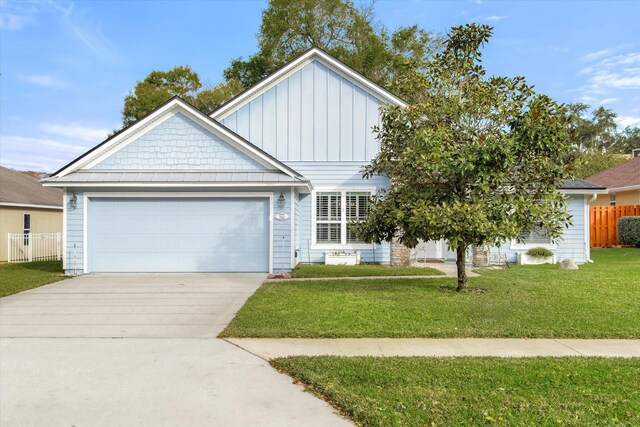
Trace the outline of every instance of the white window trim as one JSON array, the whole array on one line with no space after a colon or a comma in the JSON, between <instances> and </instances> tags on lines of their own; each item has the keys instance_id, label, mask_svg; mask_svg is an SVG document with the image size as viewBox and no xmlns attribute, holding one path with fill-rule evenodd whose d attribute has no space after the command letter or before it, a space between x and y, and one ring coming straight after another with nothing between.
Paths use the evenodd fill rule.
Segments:
<instances>
[{"instance_id":1,"label":"white window trim","mask_svg":"<svg viewBox=\"0 0 640 427\"><path fill-rule=\"evenodd\" d=\"M538 244L530 243L520 242L516 239L512 239L510 245L510 249L514 250L521 249L528 249L541 247L546 249L553 250L557 249L557 242L552 241L552 243L536 243Z\"/></svg>"},{"instance_id":2,"label":"white window trim","mask_svg":"<svg viewBox=\"0 0 640 427\"><path fill-rule=\"evenodd\" d=\"M311 249L326 250L353 250L370 249L374 247L374 244L364 243L346 243L347 239L347 235L346 226L341 228L341 242L345 242L344 244L330 243L317 243L317 232L316 228L317 224L316 199L317 193L332 192L341 192L341 225L345 220L344 224L346 224L346 193L351 192L370 192L372 196L376 194L376 187L318 187L313 189L311 193L312 200L312 207L311 211L312 219L312 225L311 229L312 235L312 240Z\"/></svg>"}]
</instances>

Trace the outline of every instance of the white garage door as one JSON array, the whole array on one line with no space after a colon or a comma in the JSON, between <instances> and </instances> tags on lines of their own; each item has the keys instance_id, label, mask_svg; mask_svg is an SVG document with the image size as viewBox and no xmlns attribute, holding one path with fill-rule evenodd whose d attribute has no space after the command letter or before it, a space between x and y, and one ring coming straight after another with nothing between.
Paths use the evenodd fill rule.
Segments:
<instances>
[{"instance_id":1,"label":"white garage door","mask_svg":"<svg viewBox=\"0 0 640 427\"><path fill-rule=\"evenodd\" d=\"M269 268L269 198L110 198L90 198L87 217L88 267L90 272L267 272Z\"/></svg>"}]
</instances>

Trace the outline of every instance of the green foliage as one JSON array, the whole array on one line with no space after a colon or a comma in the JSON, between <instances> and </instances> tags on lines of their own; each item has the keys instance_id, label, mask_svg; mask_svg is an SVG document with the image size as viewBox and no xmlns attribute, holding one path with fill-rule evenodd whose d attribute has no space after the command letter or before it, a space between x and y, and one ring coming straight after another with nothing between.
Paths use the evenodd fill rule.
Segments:
<instances>
[{"instance_id":1,"label":"green foliage","mask_svg":"<svg viewBox=\"0 0 640 427\"><path fill-rule=\"evenodd\" d=\"M137 82L134 90L125 97L123 112L123 126L127 126L145 116L172 97L177 95L189 102L204 112L210 114L220 105L241 91L243 87L237 80L231 80L210 88L204 88L197 73L188 66L179 66L167 71L152 71L144 80Z\"/></svg>"},{"instance_id":2,"label":"green foliage","mask_svg":"<svg viewBox=\"0 0 640 427\"><path fill-rule=\"evenodd\" d=\"M467 25L451 29L443 51L427 64L424 71L412 67L395 81L394 89L402 96L412 93L413 104L407 108L389 107L382 112L382 127L376 130L381 149L371 165L365 167L364 176L384 175L390 178L391 186L374 198L368 218L359 228L360 236L367 242L389 241L398 233L403 244L413 247L420 241L446 239L458 253L459 289L465 286L464 251L471 245L496 245L517 237L523 229L543 228L554 239L560 237L564 228L571 220L566 208L566 197L556 190L561 182L570 177L573 149L567 134L567 110L547 96L536 94L523 78L487 77L481 62L481 48L490 38L493 29L485 25Z\"/></svg>"},{"instance_id":3,"label":"green foliage","mask_svg":"<svg viewBox=\"0 0 640 427\"><path fill-rule=\"evenodd\" d=\"M263 13L259 35L259 51L245 60L241 58L234 59L229 67L224 71L225 78L239 80L245 88L253 85L311 47L318 46L348 65L366 77L382 85L388 84L401 66L409 60L418 65L437 48L437 39L428 32L416 26L402 27L391 33L383 27L374 24L373 6L356 7L351 0L271 0Z\"/></svg>"},{"instance_id":4,"label":"green foliage","mask_svg":"<svg viewBox=\"0 0 640 427\"><path fill-rule=\"evenodd\" d=\"M530 248L526 253L527 255L535 257L540 257L544 258L553 256L553 252L552 252L548 249L541 247Z\"/></svg>"},{"instance_id":5,"label":"green foliage","mask_svg":"<svg viewBox=\"0 0 640 427\"><path fill-rule=\"evenodd\" d=\"M621 217L618 222L618 238L621 243L635 246L640 247L640 217Z\"/></svg>"},{"instance_id":6,"label":"green foliage","mask_svg":"<svg viewBox=\"0 0 640 427\"><path fill-rule=\"evenodd\" d=\"M625 155L607 151L608 152L596 151L590 151L577 156L575 164L575 174L576 178L584 179L588 178L617 165L629 159Z\"/></svg>"},{"instance_id":7,"label":"green foliage","mask_svg":"<svg viewBox=\"0 0 640 427\"><path fill-rule=\"evenodd\" d=\"M569 115L568 128L569 134L577 152L578 156L576 164L576 177L585 178L594 175L615 165L623 159L622 155L628 155L636 148L640 148L640 128L634 127L628 127L620 131L616 122L617 115L612 110L600 107L588 114L590 106L583 103L574 103L567 106Z\"/></svg>"},{"instance_id":8,"label":"green foliage","mask_svg":"<svg viewBox=\"0 0 640 427\"><path fill-rule=\"evenodd\" d=\"M353 419L356 425L367 426L613 426L640 426L640 389L637 384L640 373L640 359L577 357L502 358L482 357L383 357L295 356L271 360L272 365L299 380Z\"/></svg>"}]
</instances>

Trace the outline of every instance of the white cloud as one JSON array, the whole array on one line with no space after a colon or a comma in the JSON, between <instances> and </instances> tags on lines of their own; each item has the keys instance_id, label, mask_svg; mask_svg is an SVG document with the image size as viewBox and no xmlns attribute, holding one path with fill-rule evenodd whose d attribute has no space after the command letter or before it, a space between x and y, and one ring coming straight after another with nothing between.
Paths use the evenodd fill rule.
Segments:
<instances>
[{"instance_id":1,"label":"white cloud","mask_svg":"<svg viewBox=\"0 0 640 427\"><path fill-rule=\"evenodd\" d=\"M41 150L52 149L62 152L70 153L78 153L84 151L86 147L79 145L62 142L53 139L33 137L26 137L14 135L0 135L0 140L5 148L11 148L14 150L18 150L27 149L32 152L35 153L41 152Z\"/></svg>"},{"instance_id":2,"label":"white cloud","mask_svg":"<svg viewBox=\"0 0 640 427\"><path fill-rule=\"evenodd\" d=\"M88 142L97 143L105 139L109 133L109 129L88 127L75 123L64 124L54 123L45 123L41 125L43 131L49 134L66 137L74 140L78 140Z\"/></svg>"},{"instance_id":3,"label":"white cloud","mask_svg":"<svg viewBox=\"0 0 640 427\"><path fill-rule=\"evenodd\" d=\"M599 101L599 104L604 105L616 102L620 101L619 100L619 98L611 97L613 98L606 98Z\"/></svg>"},{"instance_id":4,"label":"white cloud","mask_svg":"<svg viewBox=\"0 0 640 427\"><path fill-rule=\"evenodd\" d=\"M4 13L0 15L0 30L7 30L12 31L21 29L25 25L26 21L24 17L9 13Z\"/></svg>"},{"instance_id":5,"label":"white cloud","mask_svg":"<svg viewBox=\"0 0 640 427\"><path fill-rule=\"evenodd\" d=\"M597 99L597 98L587 95L584 95L580 97L576 100L578 101L589 104L593 103L598 100Z\"/></svg>"},{"instance_id":6,"label":"white cloud","mask_svg":"<svg viewBox=\"0 0 640 427\"><path fill-rule=\"evenodd\" d=\"M621 52L630 46L620 46L604 49L582 56L578 62L588 62L588 64L579 70L577 74L584 82L581 86L571 91L582 95L578 99L589 103L603 105L619 101L619 98L628 99L633 96L634 91L640 90L640 52Z\"/></svg>"},{"instance_id":7,"label":"white cloud","mask_svg":"<svg viewBox=\"0 0 640 427\"><path fill-rule=\"evenodd\" d=\"M589 62L597 60L608 56L614 53L619 49L617 48L607 48L601 50L584 55L578 59L582 62Z\"/></svg>"},{"instance_id":8,"label":"white cloud","mask_svg":"<svg viewBox=\"0 0 640 427\"><path fill-rule=\"evenodd\" d=\"M618 116L615 120L619 126L623 127L632 126L632 127L636 126L640 126L640 117L629 116L621 115L622 116Z\"/></svg>"},{"instance_id":9,"label":"white cloud","mask_svg":"<svg viewBox=\"0 0 640 427\"><path fill-rule=\"evenodd\" d=\"M78 11L74 9L74 3L69 3L66 7L59 3L51 3L61 14L60 25L69 33L98 57L103 63L118 63L122 58L122 54L112 41L103 32L101 22L95 20L82 11Z\"/></svg>"},{"instance_id":10,"label":"white cloud","mask_svg":"<svg viewBox=\"0 0 640 427\"><path fill-rule=\"evenodd\" d=\"M53 75L41 74L34 74L30 75L22 76L21 79L32 84L45 87L52 88L63 88L71 86L71 83Z\"/></svg>"},{"instance_id":11,"label":"white cloud","mask_svg":"<svg viewBox=\"0 0 640 427\"><path fill-rule=\"evenodd\" d=\"M500 21L504 20L508 18L508 16L492 15L484 18L484 19L488 21Z\"/></svg>"},{"instance_id":12,"label":"white cloud","mask_svg":"<svg viewBox=\"0 0 640 427\"><path fill-rule=\"evenodd\" d=\"M549 51L554 52L565 53L569 51L569 48L563 46L555 45L547 45L546 48Z\"/></svg>"}]
</instances>

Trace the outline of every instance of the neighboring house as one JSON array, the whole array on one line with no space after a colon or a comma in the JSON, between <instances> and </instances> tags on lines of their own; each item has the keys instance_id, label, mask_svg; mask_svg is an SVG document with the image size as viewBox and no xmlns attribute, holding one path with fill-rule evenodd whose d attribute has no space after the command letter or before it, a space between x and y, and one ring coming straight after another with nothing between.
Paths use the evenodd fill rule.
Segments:
<instances>
[{"instance_id":1,"label":"neighboring house","mask_svg":"<svg viewBox=\"0 0 640 427\"><path fill-rule=\"evenodd\" d=\"M376 155L379 146L371 127L380 123L379 107L384 104L406 106L403 101L315 47L219 108L210 117L179 98L173 98L136 123L119 132L45 179L43 185L63 187L65 195L65 268L67 272L204 271L232 271L286 272L300 262L323 262L325 252L360 251L363 262L391 263L391 244L373 245L358 241L349 224L365 217L370 195L389 184L385 177L363 180L360 169ZM570 193L574 225L567 234L571 237L555 248L560 252L572 255L579 263L588 259L588 230L584 221L590 190L568 187L562 190Z\"/></svg>"},{"instance_id":2,"label":"neighboring house","mask_svg":"<svg viewBox=\"0 0 640 427\"><path fill-rule=\"evenodd\" d=\"M36 176L3 167L0 167L0 234L1 238L0 251L0 261L7 261L7 245L8 233L57 233L62 232L63 217L62 210L63 193L61 189L43 187Z\"/></svg>"},{"instance_id":3,"label":"neighboring house","mask_svg":"<svg viewBox=\"0 0 640 427\"><path fill-rule=\"evenodd\" d=\"M622 163L588 178L588 181L602 186L607 188L608 194L604 194L598 197L592 205L599 206L613 206L640 205L640 156L636 156Z\"/></svg>"}]
</instances>

